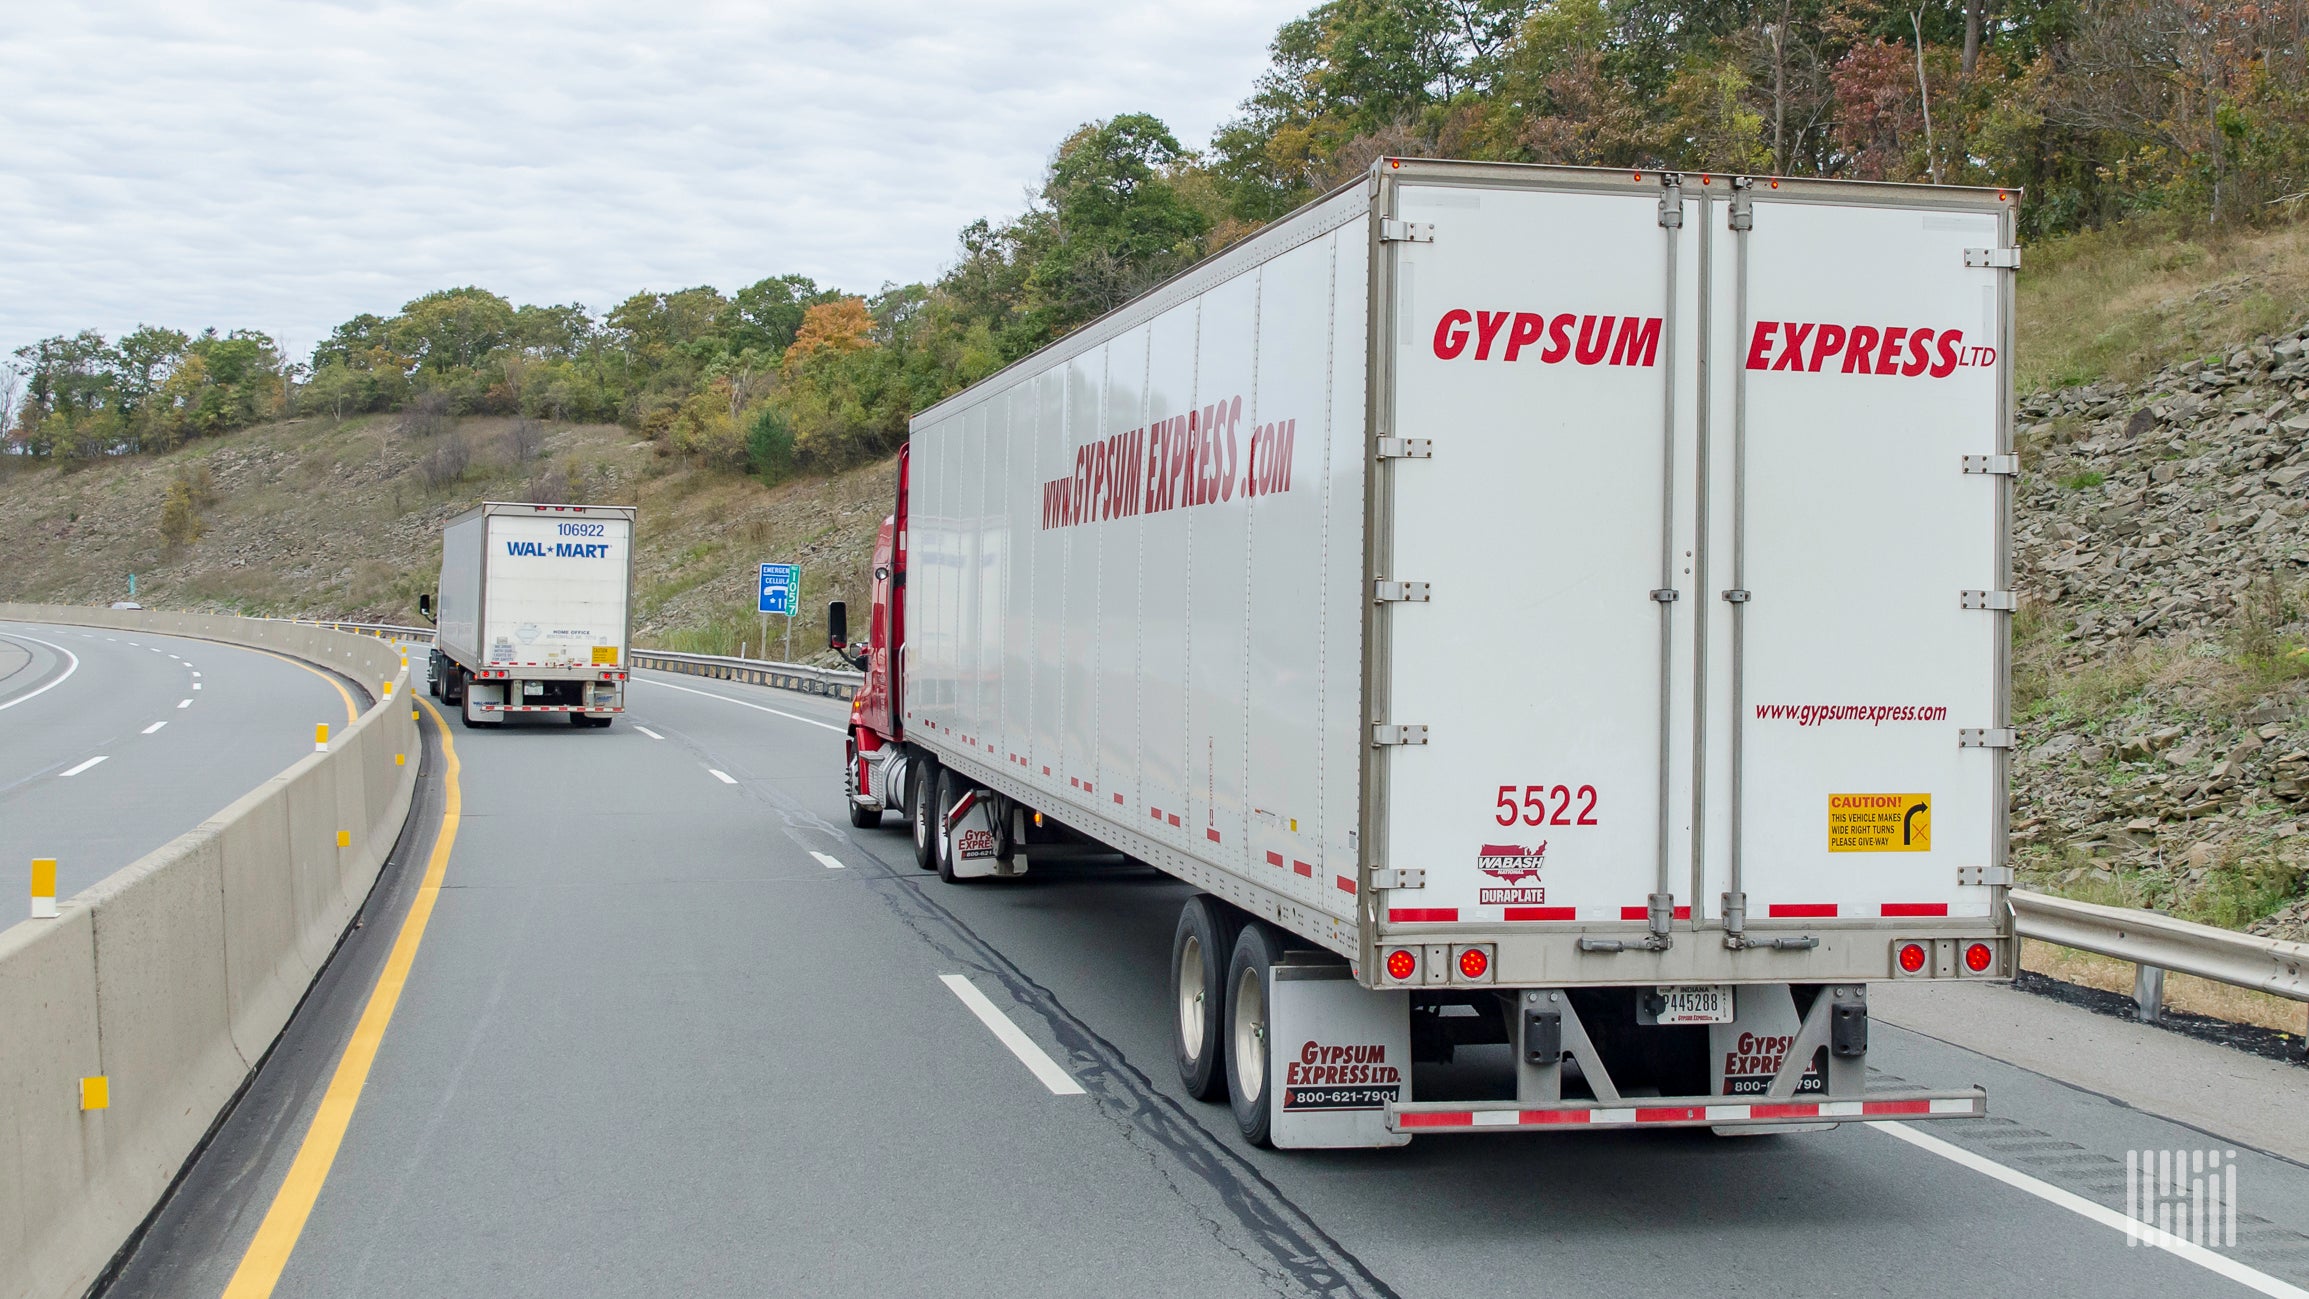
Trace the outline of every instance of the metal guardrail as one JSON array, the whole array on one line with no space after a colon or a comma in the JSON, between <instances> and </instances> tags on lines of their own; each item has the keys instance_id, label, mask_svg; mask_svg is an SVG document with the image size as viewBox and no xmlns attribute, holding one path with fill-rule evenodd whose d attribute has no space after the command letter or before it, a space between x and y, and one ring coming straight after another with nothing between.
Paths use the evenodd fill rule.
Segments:
<instances>
[{"instance_id":1,"label":"metal guardrail","mask_svg":"<svg viewBox=\"0 0 2309 1299\"><path fill-rule=\"evenodd\" d=\"M2138 968L2134 997L2144 1021L2155 1022L2162 1012L2163 972L2170 970L2309 1003L2309 944L2266 938L2174 918L2150 911L2090 904L2015 888L2009 894L2019 935L2135 963Z\"/></svg>"},{"instance_id":2,"label":"metal guardrail","mask_svg":"<svg viewBox=\"0 0 2309 1299\"><path fill-rule=\"evenodd\" d=\"M379 624L326 620L298 619L279 619L274 620L396 639L432 642L436 635L434 629L387 624Z\"/></svg>"},{"instance_id":3,"label":"metal guardrail","mask_svg":"<svg viewBox=\"0 0 2309 1299\"><path fill-rule=\"evenodd\" d=\"M769 686L842 699L853 699L864 678L860 672L797 664L634 648L628 652L633 666Z\"/></svg>"}]
</instances>

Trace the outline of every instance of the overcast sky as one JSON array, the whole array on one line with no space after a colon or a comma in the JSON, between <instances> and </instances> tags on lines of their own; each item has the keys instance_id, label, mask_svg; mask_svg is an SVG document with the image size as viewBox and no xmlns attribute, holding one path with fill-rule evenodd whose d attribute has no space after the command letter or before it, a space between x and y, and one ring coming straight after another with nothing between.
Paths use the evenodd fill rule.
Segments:
<instances>
[{"instance_id":1,"label":"overcast sky","mask_svg":"<svg viewBox=\"0 0 2309 1299\"><path fill-rule=\"evenodd\" d=\"M333 325L363 310L387 315L418 293L472 282L522 302L582 302L598 311L643 288L736 287L773 273L800 272L855 291L933 276L955 259L955 232L970 219L1016 212L1058 140L1077 123L1129 111L1154 112L1196 148L1249 92L1275 28L1314 0L849 0L845 3L526 2L424 4L250 0L129 0L15 5L0 32L0 352L52 334L95 328L111 337L136 324L263 328L301 355Z\"/></svg>"}]
</instances>

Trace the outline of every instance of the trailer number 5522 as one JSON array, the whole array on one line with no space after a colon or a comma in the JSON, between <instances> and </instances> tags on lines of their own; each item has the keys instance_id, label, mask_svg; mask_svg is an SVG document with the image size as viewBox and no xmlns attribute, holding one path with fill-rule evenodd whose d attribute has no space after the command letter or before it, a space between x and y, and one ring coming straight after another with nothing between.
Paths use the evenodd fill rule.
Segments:
<instances>
[{"instance_id":1,"label":"trailer number 5522","mask_svg":"<svg viewBox=\"0 0 2309 1299\"><path fill-rule=\"evenodd\" d=\"M1498 786L1496 823L1502 826L1511 826L1520 821L1529 826L1593 826L1599 824L1595 816L1598 797L1596 787L1584 784L1574 788L1565 784L1535 785L1520 786L1510 785Z\"/></svg>"}]
</instances>

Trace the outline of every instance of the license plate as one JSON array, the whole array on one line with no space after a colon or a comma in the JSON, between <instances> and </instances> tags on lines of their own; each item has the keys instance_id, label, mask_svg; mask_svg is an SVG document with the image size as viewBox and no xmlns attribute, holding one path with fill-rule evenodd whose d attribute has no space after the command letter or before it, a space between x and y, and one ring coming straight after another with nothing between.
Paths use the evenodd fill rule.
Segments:
<instances>
[{"instance_id":1,"label":"license plate","mask_svg":"<svg viewBox=\"0 0 2309 1299\"><path fill-rule=\"evenodd\" d=\"M1659 1024L1707 1024L1732 1022L1734 1018L1733 993L1730 985L1668 985L1658 987L1657 992L1665 1003L1656 1017Z\"/></svg>"}]
</instances>

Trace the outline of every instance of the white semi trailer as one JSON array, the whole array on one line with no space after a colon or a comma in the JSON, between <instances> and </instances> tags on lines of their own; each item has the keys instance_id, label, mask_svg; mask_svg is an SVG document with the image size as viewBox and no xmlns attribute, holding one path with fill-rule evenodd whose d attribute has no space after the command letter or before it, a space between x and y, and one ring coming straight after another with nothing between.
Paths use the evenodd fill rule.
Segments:
<instances>
[{"instance_id":1,"label":"white semi trailer","mask_svg":"<svg viewBox=\"0 0 2309 1299\"><path fill-rule=\"evenodd\" d=\"M497 725L513 714L566 714L573 725L607 727L625 709L635 507L485 502L446 524L437 600L420 596L420 609L438 625L430 675L434 695L460 708L466 726Z\"/></svg>"},{"instance_id":2,"label":"white semi trailer","mask_svg":"<svg viewBox=\"0 0 2309 1299\"><path fill-rule=\"evenodd\" d=\"M923 864L954 880L1019 875L1059 826L1197 886L1177 926L1170 991L1181 1080L1201 1099L1228 1099L1246 1136L1284 1146L1395 1145L1421 1133L1707 1125L1725 1131L1982 1114L1980 1091L1871 1090L1865 1076L1869 982L2009 978L2016 950L2007 903L2012 315L2016 191L1383 159L1369 174L916 418L881 553L847 783L860 824L905 805ZM1418 1067L1486 1046L1497 1076L1473 1082Z\"/></svg>"}]
</instances>

